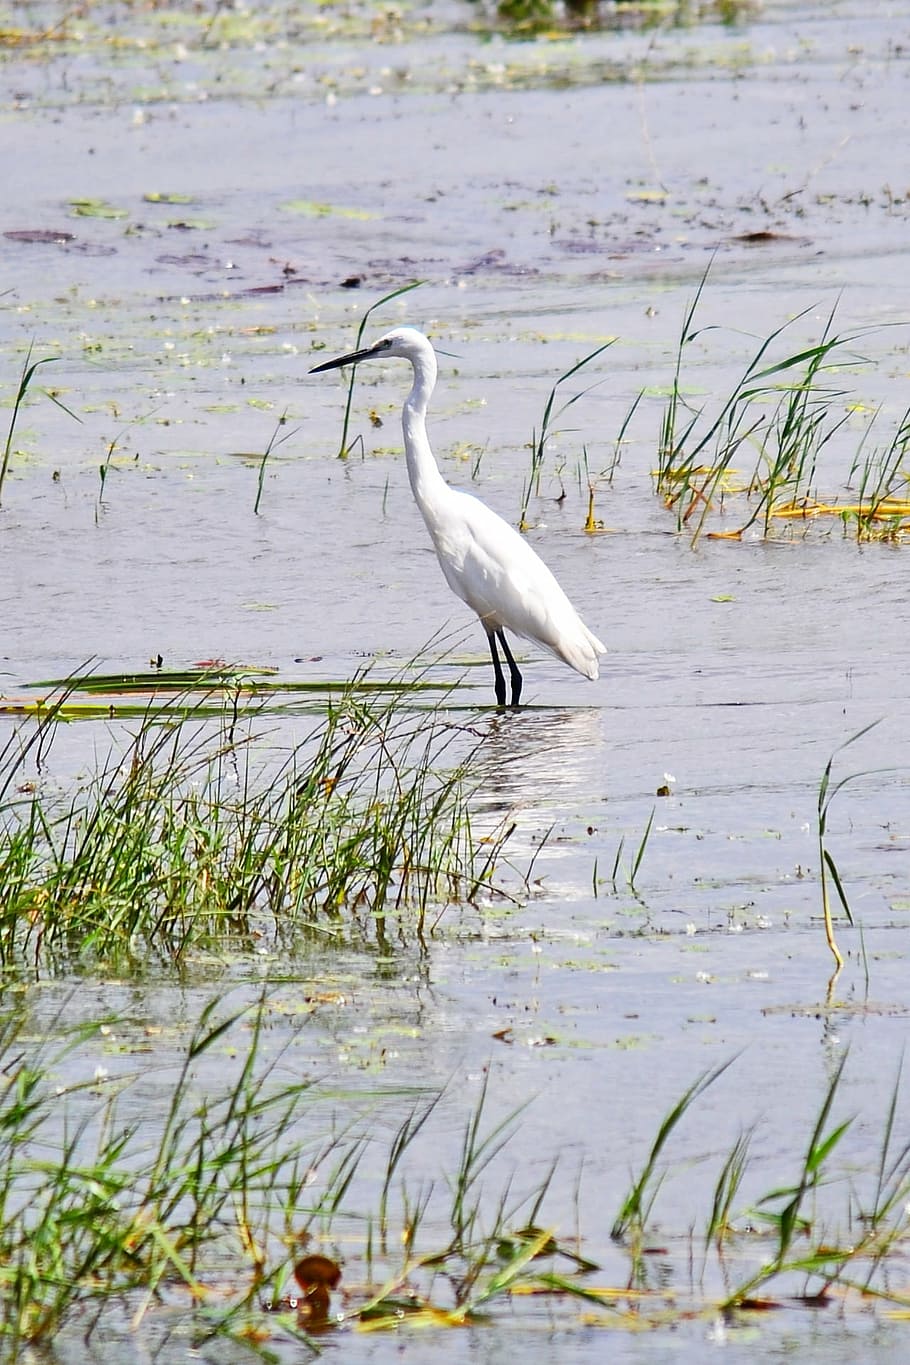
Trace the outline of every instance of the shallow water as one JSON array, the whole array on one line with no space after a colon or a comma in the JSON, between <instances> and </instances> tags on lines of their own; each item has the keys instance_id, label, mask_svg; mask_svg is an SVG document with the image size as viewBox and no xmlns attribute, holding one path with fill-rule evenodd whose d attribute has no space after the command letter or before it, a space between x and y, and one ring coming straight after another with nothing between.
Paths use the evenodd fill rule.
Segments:
<instances>
[{"instance_id":1,"label":"shallow water","mask_svg":"<svg viewBox=\"0 0 910 1365\"><path fill-rule=\"evenodd\" d=\"M273 1048L289 1045L294 1073L327 1076L354 1112L386 1087L390 1133L404 1104L399 1088L450 1086L424 1170L441 1179L488 1069L497 1116L537 1095L505 1155L531 1182L562 1155L547 1212L568 1233L577 1167L583 1162L582 1234L607 1283L628 1273L608 1228L664 1114L703 1070L737 1057L675 1134L655 1219L670 1282L684 1294L688 1228L706 1217L718 1166L743 1125L759 1125L743 1203L793 1176L835 1063L850 1048L840 1106L858 1117L839 1156L858 1182L871 1170L906 1031L909 798L903 722L910 691L902 547L845 539L838 524L694 546L652 489L659 427L684 311L713 257L698 316L712 330L692 348L684 381L693 402L727 393L759 339L799 312L790 346L817 341L831 309L863 361L834 377L856 411L820 464L819 487L837 495L874 406L884 431L904 407L910 334L907 281L910 5L765 5L741 26L596 33L518 43L468 33L461 12L381 44L353 25L331 38L277 27L221 48L149 29L147 50L105 43L107 9L94 8L84 47L3 50L0 151L14 171L2 231L72 233L62 244L0 236L4 321L0 358L11 390L27 346L60 358L41 378L82 421L34 398L20 419L0 515L0 693L15 699L95 658L105 672L216 659L275 667L287 681L347 678L374 656L379 677L415 655L440 627L455 632L454 660L431 666L431 677L465 676L458 699L479 736L477 818L517 822L509 853L521 874L535 857L530 898L445 917L425 956L408 944L190 965L183 981L41 980L7 989L34 1037L79 1020L118 1016L120 1040L80 1049L65 1082L151 1060L121 1099L124 1114L154 1112L157 1078L168 1076L206 999L251 1002L266 979ZM415 277L427 283L375 316L423 325L446 352L430 431L445 474L517 521L532 437L552 382L608 337L617 341L568 395L603 378L558 424L529 536L610 651L593 686L527 648L525 713L496 716L481 634L446 591L406 485L396 420L406 378L391 366L359 375L354 415L364 454L336 460L345 391L336 376L305 377L310 364L349 349L363 308ZM901 1326L834 1307L817 1314L795 1309L728 1332L726 1355L892 1360ZM506 1350L576 1362L603 1358L604 1336L574 1309L544 1303L481 1329L436 1338L447 1358L496 1359ZM835 798L828 836L858 926L839 930L849 961L830 998L817 869L817 788L831 752L874 720L881 722L836 760L835 776L864 773ZM710 1327L695 1321L666 1334L609 1333L617 1360L703 1359ZM47 779L65 782L122 738L120 723L84 722L57 736ZM608 468L621 421L641 388L646 391L613 479L599 478L595 505L605 533L585 536L584 444L590 472ZM431 1349L407 1337L347 1337L344 1349L369 1362ZM259 461L284 412L289 418L267 468L260 516L253 515ZM74 198L106 200L125 217L72 217ZM653 809L653 825L632 889L627 880ZM57 7L43 4L18 19L48 26ZM835 1222L847 1206L846 1182L830 1198ZM345 1000L299 1007L327 987ZM146 203L162 191L191 203Z\"/></svg>"}]
</instances>

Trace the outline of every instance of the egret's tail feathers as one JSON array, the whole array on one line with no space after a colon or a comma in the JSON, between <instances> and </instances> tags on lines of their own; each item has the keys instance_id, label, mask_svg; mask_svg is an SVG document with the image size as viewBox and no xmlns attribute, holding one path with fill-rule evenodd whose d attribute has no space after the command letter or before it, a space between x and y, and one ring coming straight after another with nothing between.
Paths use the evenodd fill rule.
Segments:
<instances>
[{"instance_id":1,"label":"egret's tail feathers","mask_svg":"<svg viewBox=\"0 0 910 1365\"><path fill-rule=\"evenodd\" d=\"M584 636L570 643L566 641L558 651L559 655L574 669L592 681L599 677L599 668L598 655L606 653L606 646L583 625Z\"/></svg>"}]
</instances>

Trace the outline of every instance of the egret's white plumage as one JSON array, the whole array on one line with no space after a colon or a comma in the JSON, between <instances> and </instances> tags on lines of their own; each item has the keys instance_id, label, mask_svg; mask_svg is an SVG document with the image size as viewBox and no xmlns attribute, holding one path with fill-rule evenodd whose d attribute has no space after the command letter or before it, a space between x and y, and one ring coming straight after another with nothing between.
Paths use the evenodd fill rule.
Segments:
<instances>
[{"instance_id":1,"label":"egret's white plumage","mask_svg":"<svg viewBox=\"0 0 910 1365\"><path fill-rule=\"evenodd\" d=\"M497 652L497 639L502 646L509 668L512 687L511 705L518 706L522 680L503 633L505 629L543 646L590 680L598 678L598 657L606 648L583 623L550 570L516 530L474 496L452 488L442 478L426 434L426 412L437 378L436 356L430 341L414 327L398 327L386 333L372 346L315 367L311 374L370 359L401 357L411 362L414 382L402 410L402 424L410 486L431 537L442 570L452 591L478 615L488 636L495 670L497 702L505 703L505 683Z\"/></svg>"}]
</instances>

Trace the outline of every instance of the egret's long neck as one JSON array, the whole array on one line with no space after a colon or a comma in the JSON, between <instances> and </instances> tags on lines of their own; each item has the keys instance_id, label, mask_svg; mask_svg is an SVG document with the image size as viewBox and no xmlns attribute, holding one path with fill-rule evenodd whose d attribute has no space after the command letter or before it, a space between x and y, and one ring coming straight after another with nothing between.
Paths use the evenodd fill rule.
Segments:
<instances>
[{"instance_id":1,"label":"egret's long neck","mask_svg":"<svg viewBox=\"0 0 910 1365\"><path fill-rule=\"evenodd\" d=\"M439 470L429 444L426 429L426 415L428 403L436 384L437 366L434 351L429 346L413 360L414 382L402 410L402 424L409 479L413 494L431 533L449 490Z\"/></svg>"}]
</instances>

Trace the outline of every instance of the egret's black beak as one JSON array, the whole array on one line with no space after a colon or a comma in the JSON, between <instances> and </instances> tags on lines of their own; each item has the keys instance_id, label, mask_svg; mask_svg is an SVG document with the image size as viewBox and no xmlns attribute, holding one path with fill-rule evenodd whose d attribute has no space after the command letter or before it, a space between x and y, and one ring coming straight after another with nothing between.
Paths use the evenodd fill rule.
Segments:
<instances>
[{"instance_id":1,"label":"egret's black beak","mask_svg":"<svg viewBox=\"0 0 910 1365\"><path fill-rule=\"evenodd\" d=\"M376 347L372 346L323 363L311 369L310 374L321 372L357 363L362 360L377 355Z\"/></svg>"}]
</instances>

